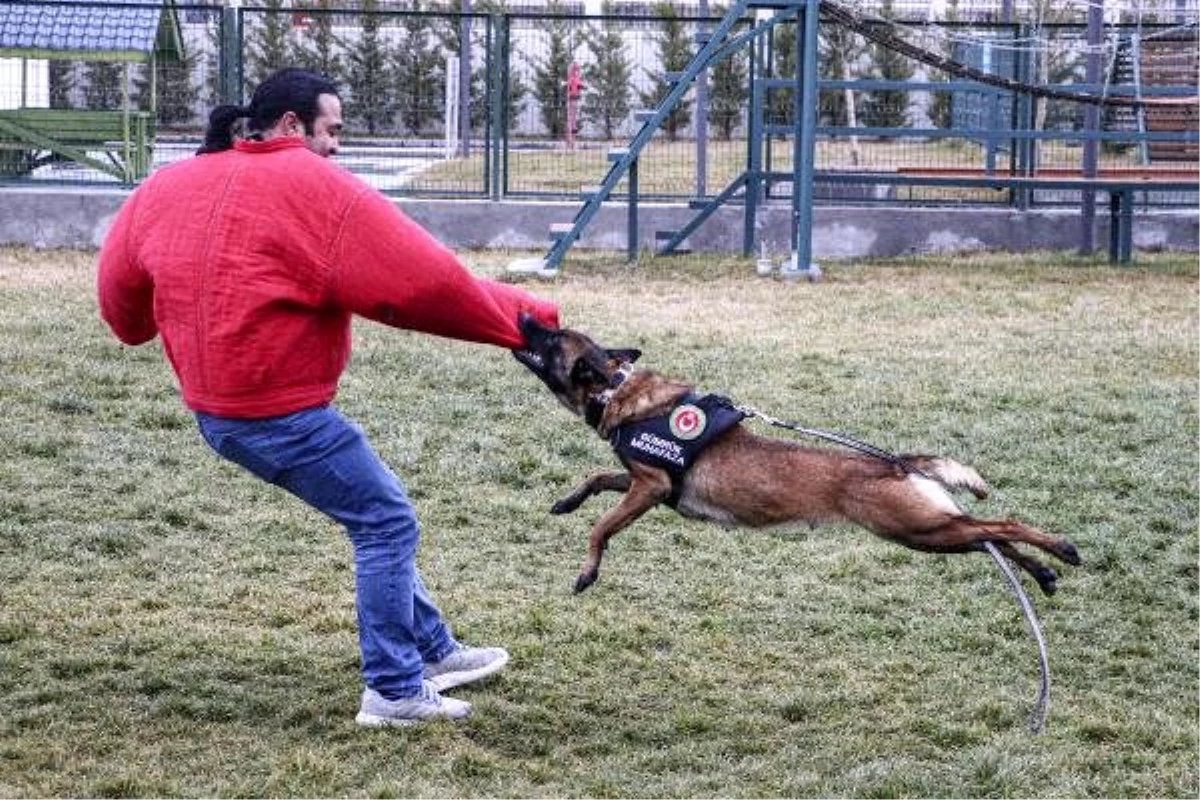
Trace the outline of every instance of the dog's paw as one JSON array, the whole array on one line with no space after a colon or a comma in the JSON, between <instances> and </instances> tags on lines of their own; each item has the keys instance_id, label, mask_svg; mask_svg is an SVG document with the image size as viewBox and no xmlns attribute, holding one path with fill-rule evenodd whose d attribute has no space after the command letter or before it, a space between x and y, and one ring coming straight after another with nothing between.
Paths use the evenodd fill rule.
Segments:
<instances>
[{"instance_id":1,"label":"dog's paw","mask_svg":"<svg viewBox=\"0 0 1200 800\"><path fill-rule=\"evenodd\" d=\"M571 513L579 507L580 502L571 497L558 500L550 509L551 515L563 515Z\"/></svg>"},{"instance_id":2,"label":"dog's paw","mask_svg":"<svg viewBox=\"0 0 1200 800\"><path fill-rule=\"evenodd\" d=\"M1054 594L1057 590L1057 582L1058 574L1051 568L1047 567L1038 570L1034 573L1034 577L1042 591L1045 595L1050 596Z\"/></svg>"},{"instance_id":3,"label":"dog's paw","mask_svg":"<svg viewBox=\"0 0 1200 800\"><path fill-rule=\"evenodd\" d=\"M1078 566L1082 564L1082 560L1076 547L1073 543L1063 538L1059 544L1059 550L1057 554L1063 561L1074 566Z\"/></svg>"},{"instance_id":4,"label":"dog's paw","mask_svg":"<svg viewBox=\"0 0 1200 800\"><path fill-rule=\"evenodd\" d=\"M595 583L598 577L598 571L591 571L593 572L581 573L577 578L574 585L574 593L577 594L581 593Z\"/></svg>"}]
</instances>

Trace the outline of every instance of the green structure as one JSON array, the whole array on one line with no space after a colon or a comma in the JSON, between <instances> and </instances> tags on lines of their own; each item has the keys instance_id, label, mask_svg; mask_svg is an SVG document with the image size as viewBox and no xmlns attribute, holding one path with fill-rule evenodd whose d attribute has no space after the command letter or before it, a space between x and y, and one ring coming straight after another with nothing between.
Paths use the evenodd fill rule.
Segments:
<instances>
[{"instance_id":1,"label":"green structure","mask_svg":"<svg viewBox=\"0 0 1200 800\"><path fill-rule=\"evenodd\" d=\"M182 36L172 0L130 5L78 0L70 4L8 0L0 5L0 58L112 62L125 64L121 107L106 109L28 108L27 76L22 78L20 108L0 110L0 175L25 173L47 160L69 160L97 170L130 184L148 175L151 166L155 126L156 60L183 58ZM137 63L148 66L150 108L136 108L129 94L130 68Z\"/></svg>"},{"instance_id":2,"label":"green structure","mask_svg":"<svg viewBox=\"0 0 1200 800\"><path fill-rule=\"evenodd\" d=\"M781 25L794 26L798 52L795 75L780 80L753 75L748 161L746 170L712 200L699 202L696 218L680 231L663 232L662 253L671 253L720 206L738 199L745 203L744 254L752 252L757 209L763 186L771 176L764 154L769 135L790 135L794 144L792 170L788 177L792 186L791 272L808 273L811 268L811 240L816 129L818 29L820 0L737 0L713 29L697 37L698 51L682 73L667 76L673 86L655 109L640 113L641 125L627 147L609 152L610 168L599 186L589 192L572 223L551 226L552 245L544 259L520 260L510 265L509 270L555 276L566 253L599 211L620 180L627 179L629 203L628 239L630 260L635 260L637 245L638 160L643 150L704 69L739 51L751 47ZM771 91L790 91L794 123L785 127L765 125L765 111Z\"/></svg>"}]
</instances>

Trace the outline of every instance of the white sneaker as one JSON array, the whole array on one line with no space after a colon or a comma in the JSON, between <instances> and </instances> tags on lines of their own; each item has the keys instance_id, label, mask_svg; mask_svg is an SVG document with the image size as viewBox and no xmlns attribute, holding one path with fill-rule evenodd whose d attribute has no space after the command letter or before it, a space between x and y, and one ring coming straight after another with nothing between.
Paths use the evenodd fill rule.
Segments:
<instances>
[{"instance_id":1,"label":"white sneaker","mask_svg":"<svg viewBox=\"0 0 1200 800\"><path fill-rule=\"evenodd\" d=\"M402 726L415 724L423 721L441 718L456 720L466 719L472 714L472 708L469 703L440 695L430 681L423 681L421 692L414 696L391 700L386 699L378 692L369 688L364 689L360 710L355 718L358 725L369 727Z\"/></svg>"},{"instance_id":2,"label":"white sneaker","mask_svg":"<svg viewBox=\"0 0 1200 800\"><path fill-rule=\"evenodd\" d=\"M458 647L440 661L425 665L424 673L425 681L437 691L442 691L487 677L501 670L509 662L509 653L501 647L477 648L458 645Z\"/></svg>"}]
</instances>

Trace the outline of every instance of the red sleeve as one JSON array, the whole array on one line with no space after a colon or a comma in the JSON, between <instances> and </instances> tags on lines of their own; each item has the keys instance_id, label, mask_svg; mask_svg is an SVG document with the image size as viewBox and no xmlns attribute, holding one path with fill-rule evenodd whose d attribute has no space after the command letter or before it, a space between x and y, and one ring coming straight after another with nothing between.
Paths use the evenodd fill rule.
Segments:
<instances>
[{"instance_id":1,"label":"red sleeve","mask_svg":"<svg viewBox=\"0 0 1200 800\"><path fill-rule=\"evenodd\" d=\"M392 202L378 192L366 191L351 206L332 251L334 303L348 311L391 326L463 340L516 349L526 344L518 328L518 313L526 310L545 323L557 325L557 307L516 287L476 278L453 253L426 231L399 211Z\"/></svg>"},{"instance_id":2,"label":"red sleeve","mask_svg":"<svg viewBox=\"0 0 1200 800\"><path fill-rule=\"evenodd\" d=\"M551 302L537 297L515 286L479 278L478 282L509 315L515 318L522 312L527 312L544 325L551 328L560 328L559 308Z\"/></svg>"},{"instance_id":3,"label":"red sleeve","mask_svg":"<svg viewBox=\"0 0 1200 800\"><path fill-rule=\"evenodd\" d=\"M119 340L126 344L137 345L152 340L159 332L153 315L153 284L149 275L137 264L136 255L131 249L130 238L132 223L139 194L136 190L121 208L107 234L99 255L97 290L101 316Z\"/></svg>"}]
</instances>

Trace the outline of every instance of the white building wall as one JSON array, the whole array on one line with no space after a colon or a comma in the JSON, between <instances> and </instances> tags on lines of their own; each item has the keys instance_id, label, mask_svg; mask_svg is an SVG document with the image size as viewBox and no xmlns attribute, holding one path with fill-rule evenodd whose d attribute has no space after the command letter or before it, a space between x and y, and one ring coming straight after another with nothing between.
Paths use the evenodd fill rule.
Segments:
<instances>
[{"instance_id":1,"label":"white building wall","mask_svg":"<svg viewBox=\"0 0 1200 800\"><path fill-rule=\"evenodd\" d=\"M44 60L13 58L0 58L0 109L11 109L25 107L33 107L44 108L49 107L49 63Z\"/></svg>"}]
</instances>

